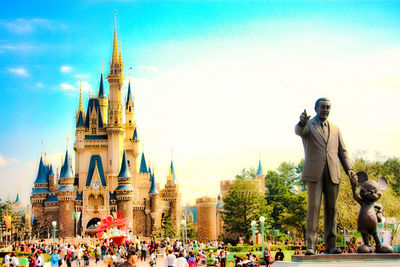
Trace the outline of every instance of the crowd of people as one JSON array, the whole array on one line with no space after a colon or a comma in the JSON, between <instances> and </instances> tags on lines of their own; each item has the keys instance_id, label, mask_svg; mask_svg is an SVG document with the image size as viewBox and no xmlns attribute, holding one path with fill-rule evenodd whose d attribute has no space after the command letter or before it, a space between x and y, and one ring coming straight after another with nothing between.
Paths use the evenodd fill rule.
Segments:
<instances>
[{"instance_id":1,"label":"crowd of people","mask_svg":"<svg viewBox=\"0 0 400 267\"><path fill-rule=\"evenodd\" d=\"M17 251L30 252L29 260L29 267L43 267L45 260L43 254L50 254L50 263L52 267L66 266L70 267L74 266L79 267L89 266L89 258L96 266L99 264L110 266L134 266L141 262L152 267L157 266L158 258L163 258L165 263L165 267L188 267L207 266L207 263L212 264L218 267L226 267L227 265L229 252L223 242L217 241L211 241L206 244L195 241L189 241L184 243L178 240L171 240L167 238L160 241L140 241L136 239L136 242L128 243L124 243L117 245L113 243L96 241L87 242L77 239L75 243L62 242L57 244L53 247L52 243L41 242L31 243L17 243L13 244L12 251ZM261 260L253 252L248 254L237 256L229 256L234 259L236 266L245 267L251 267L260 266ZM280 248L274 255L267 246L263 258L268 267L275 261L283 261L284 255ZM18 258L15 254L10 252L3 258L3 266L19 266ZM212 247L217 249L210 250L204 249L207 247ZM294 253L298 254L302 252L298 250Z\"/></svg>"}]
</instances>

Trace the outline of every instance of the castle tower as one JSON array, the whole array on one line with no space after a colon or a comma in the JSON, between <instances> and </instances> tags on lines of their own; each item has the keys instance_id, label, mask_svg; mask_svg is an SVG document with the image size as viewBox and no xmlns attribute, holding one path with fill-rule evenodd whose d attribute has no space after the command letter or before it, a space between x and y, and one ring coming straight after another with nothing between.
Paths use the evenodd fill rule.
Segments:
<instances>
[{"instance_id":1,"label":"castle tower","mask_svg":"<svg viewBox=\"0 0 400 267\"><path fill-rule=\"evenodd\" d=\"M49 192L48 185L48 180L46 175L42 157L40 159L37 176L34 182L34 187L31 195L32 213L36 216L34 217L38 220L42 219L44 215L43 212L43 207L44 209L43 203L47 196L50 191Z\"/></svg>"},{"instance_id":2,"label":"castle tower","mask_svg":"<svg viewBox=\"0 0 400 267\"><path fill-rule=\"evenodd\" d=\"M115 22L113 46L112 58L110 66L110 71L107 77L108 82L110 86L108 110L108 124L107 128L108 140L108 170L110 176L117 176L119 169L120 157L124 144L124 130L122 118L122 89L124 78L123 72L124 68L124 63L122 59L121 53L118 48L118 44L116 22L116 15L115 17Z\"/></svg>"},{"instance_id":3,"label":"castle tower","mask_svg":"<svg viewBox=\"0 0 400 267\"><path fill-rule=\"evenodd\" d=\"M130 168L132 173L137 174L137 158L139 154L139 142L137 134L136 123L134 120L134 104L133 97L131 91L131 80L129 75L128 91L125 106L125 117L126 121L125 128L125 148L128 160L128 164ZM136 185L133 186L136 187Z\"/></svg>"},{"instance_id":4,"label":"castle tower","mask_svg":"<svg viewBox=\"0 0 400 267\"><path fill-rule=\"evenodd\" d=\"M215 198L209 197L203 197L196 199L197 210L198 214L198 240L202 242L206 242L208 241L217 239L216 223L216 219L217 212L216 208L217 202Z\"/></svg>"},{"instance_id":5,"label":"castle tower","mask_svg":"<svg viewBox=\"0 0 400 267\"><path fill-rule=\"evenodd\" d=\"M259 160L259 163L256 175L256 179L258 180L259 188L260 193L265 194L265 175L264 175L261 163L261 160Z\"/></svg>"},{"instance_id":6,"label":"castle tower","mask_svg":"<svg viewBox=\"0 0 400 267\"><path fill-rule=\"evenodd\" d=\"M180 230L181 221L182 217L181 196L181 194L179 190L179 186L178 182L176 178L174 166L173 164L173 160L171 159L170 169L169 170L169 174L167 177L167 183L165 187L165 191L166 191L168 196L169 196L170 205L171 217L172 221L175 226L176 233L178 233Z\"/></svg>"},{"instance_id":7,"label":"castle tower","mask_svg":"<svg viewBox=\"0 0 400 267\"><path fill-rule=\"evenodd\" d=\"M123 156L121 167L118 177L118 186L115 191L117 202L117 210L121 213L121 217L130 219L128 225L132 226L133 214L132 202L134 197L132 183L132 176L129 170L125 150Z\"/></svg>"},{"instance_id":8,"label":"castle tower","mask_svg":"<svg viewBox=\"0 0 400 267\"><path fill-rule=\"evenodd\" d=\"M76 174L79 176L84 166L83 160L83 156L85 136L85 119L83 106L82 101L82 88L80 85L80 96L78 110L76 124L75 141L74 145L75 155L75 166ZM78 180L83 180L83 177L79 177Z\"/></svg>"},{"instance_id":9,"label":"castle tower","mask_svg":"<svg viewBox=\"0 0 400 267\"><path fill-rule=\"evenodd\" d=\"M152 221L152 235L156 236L161 226L160 224L161 222L161 212L160 214L161 206L161 200L159 195L159 191L155 180L155 175L154 173L150 173L151 181L151 186L149 191L150 201L150 213Z\"/></svg>"},{"instance_id":10,"label":"castle tower","mask_svg":"<svg viewBox=\"0 0 400 267\"><path fill-rule=\"evenodd\" d=\"M62 167L60 175L60 186L57 191L57 197L59 204L59 217L58 221L59 229L59 236L64 237L69 237L74 236L75 222L74 223L73 213L75 209L75 205L74 205L77 194L77 190L74 186L74 178L69 160L68 151L67 149L65 156L64 164Z\"/></svg>"}]
</instances>

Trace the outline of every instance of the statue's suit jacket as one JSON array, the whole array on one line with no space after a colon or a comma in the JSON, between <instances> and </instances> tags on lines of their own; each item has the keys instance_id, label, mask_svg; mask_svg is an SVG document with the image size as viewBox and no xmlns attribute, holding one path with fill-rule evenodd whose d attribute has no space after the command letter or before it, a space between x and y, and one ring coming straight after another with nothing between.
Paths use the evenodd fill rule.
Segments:
<instances>
[{"instance_id":1,"label":"statue's suit jacket","mask_svg":"<svg viewBox=\"0 0 400 267\"><path fill-rule=\"evenodd\" d=\"M295 130L296 134L302 137L305 154L305 158L302 176L302 181L309 182L318 182L321 178L326 162L328 165L331 181L335 184L340 184L340 162L347 173L351 165L348 156L339 128L335 125L327 121L329 132L328 136L324 135L319 119L314 116L303 128L298 124L296 125Z\"/></svg>"}]
</instances>

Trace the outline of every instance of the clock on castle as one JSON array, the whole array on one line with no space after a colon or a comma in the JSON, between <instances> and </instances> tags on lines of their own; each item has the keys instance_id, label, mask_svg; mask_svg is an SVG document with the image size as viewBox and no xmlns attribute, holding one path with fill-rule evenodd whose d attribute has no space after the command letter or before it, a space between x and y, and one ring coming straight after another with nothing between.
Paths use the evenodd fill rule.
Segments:
<instances>
[{"instance_id":1,"label":"clock on castle","mask_svg":"<svg viewBox=\"0 0 400 267\"><path fill-rule=\"evenodd\" d=\"M76 120L76 125L74 149L75 153L75 172L73 172L68 150L65 154L65 159L59 174L55 172L55 168L41 157L31 196L32 212L37 223L51 230L51 221L57 221L58 228L60 237L95 234L95 225L104 217L118 211L121 212L121 216L128 219L133 234L139 236L150 236L159 233L163 218L170 216L177 232L180 225L181 217L181 196L172 161L165 186L161 191L155 180L154 174L146 164L144 153L139 153L139 143L138 134L134 117L134 106L132 94L131 82L129 80L126 103L122 103L122 89L124 78L124 63L118 44L116 21L115 20L112 56L109 72L106 77L109 85L109 94L106 96L102 72L97 96L90 96L85 111L83 107L81 90ZM75 230L74 212L82 212ZM140 155L140 168L137 167ZM122 118L125 111L125 122Z\"/></svg>"}]
</instances>

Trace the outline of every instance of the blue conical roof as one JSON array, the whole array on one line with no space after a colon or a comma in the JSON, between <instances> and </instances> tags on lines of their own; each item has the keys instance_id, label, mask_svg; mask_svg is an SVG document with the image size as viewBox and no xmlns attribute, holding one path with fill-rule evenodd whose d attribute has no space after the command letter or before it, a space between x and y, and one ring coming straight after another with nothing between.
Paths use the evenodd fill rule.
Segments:
<instances>
[{"instance_id":1,"label":"blue conical roof","mask_svg":"<svg viewBox=\"0 0 400 267\"><path fill-rule=\"evenodd\" d=\"M40 161L37 176L34 183L36 184L39 183L48 183L48 181L44 167L43 160L41 156Z\"/></svg>"},{"instance_id":2,"label":"blue conical roof","mask_svg":"<svg viewBox=\"0 0 400 267\"><path fill-rule=\"evenodd\" d=\"M261 160L259 160L258 170L257 171L256 175L263 175L263 171L261 163Z\"/></svg>"},{"instance_id":3,"label":"blue conical roof","mask_svg":"<svg viewBox=\"0 0 400 267\"><path fill-rule=\"evenodd\" d=\"M138 140L137 129L136 127L133 134L133 139L134 141Z\"/></svg>"},{"instance_id":4,"label":"blue conical roof","mask_svg":"<svg viewBox=\"0 0 400 267\"><path fill-rule=\"evenodd\" d=\"M79 111L78 120L76 126L76 127L80 127L80 126L84 127L85 125L84 121L83 120L83 116L82 111Z\"/></svg>"},{"instance_id":5,"label":"blue conical roof","mask_svg":"<svg viewBox=\"0 0 400 267\"><path fill-rule=\"evenodd\" d=\"M50 167L50 168L48 176L54 176L54 174L53 169L51 164Z\"/></svg>"},{"instance_id":6,"label":"blue conical roof","mask_svg":"<svg viewBox=\"0 0 400 267\"><path fill-rule=\"evenodd\" d=\"M155 181L155 177L154 174L152 174L150 175L151 179L150 178L151 182L151 186L149 192L149 194L158 194L159 192Z\"/></svg>"},{"instance_id":7,"label":"blue conical roof","mask_svg":"<svg viewBox=\"0 0 400 267\"><path fill-rule=\"evenodd\" d=\"M152 174L150 166L149 166L148 171L148 172L150 175L150 182L152 178ZM148 164L150 165L150 163Z\"/></svg>"},{"instance_id":8,"label":"blue conical roof","mask_svg":"<svg viewBox=\"0 0 400 267\"><path fill-rule=\"evenodd\" d=\"M15 202L13 203L15 204L19 203L19 193L18 191Z\"/></svg>"},{"instance_id":9,"label":"blue conical roof","mask_svg":"<svg viewBox=\"0 0 400 267\"><path fill-rule=\"evenodd\" d=\"M172 176L172 183L173 185L177 185L178 184L175 173L174 166L173 167L173 162L171 159L170 172Z\"/></svg>"},{"instance_id":10,"label":"blue conical roof","mask_svg":"<svg viewBox=\"0 0 400 267\"><path fill-rule=\"evenodd\" d=\"M119 177L123 177L128 178L132 177L128 166L126 157L126 153L124 150L123 156L120 172L118 176Z\"/></svg>"},{"instance_id":11,"label":"blue conical roof","mask_svg":"<svg viewBox=\"0 0 400 267\"><path fill-rule=\"evenodd\" d=\"M127 110L130 101L132 102L131 87L130 82L129 80L128 89L126 103L126 108Z\"/></svg>"},{"instance_id":12,"label":"blue conical roof","mask_svg":"<svg viewBox=\"0 0 400 267\"><path fill-rule=\"evenodd\" d=\"M66 150L65 158L64 163L62 170L60 174L60 178L74 178L71 166L69 161L68 150Z\"/></svg>"},{"instance_id":13,"label":"blue conical roof","mask_svg":"<svg viewBox=\"0 0 400 267\"><path fill-rule=\"evenodd\" d=\"M103 77L103 73L101 73L100 84L99 88L98 97L104 97L104 86Z\"/></svg>"},{"instance_id":14,"label":"blue conical roof","mask_svg":"<svg viewBox=\"0 0 400 267\"><path fill-rule=\"evenodd\" d=\"M140 166L139 173L148 173L148 171L145 158L143 151L142 154Z\"/></svg>"}]
</instances>

